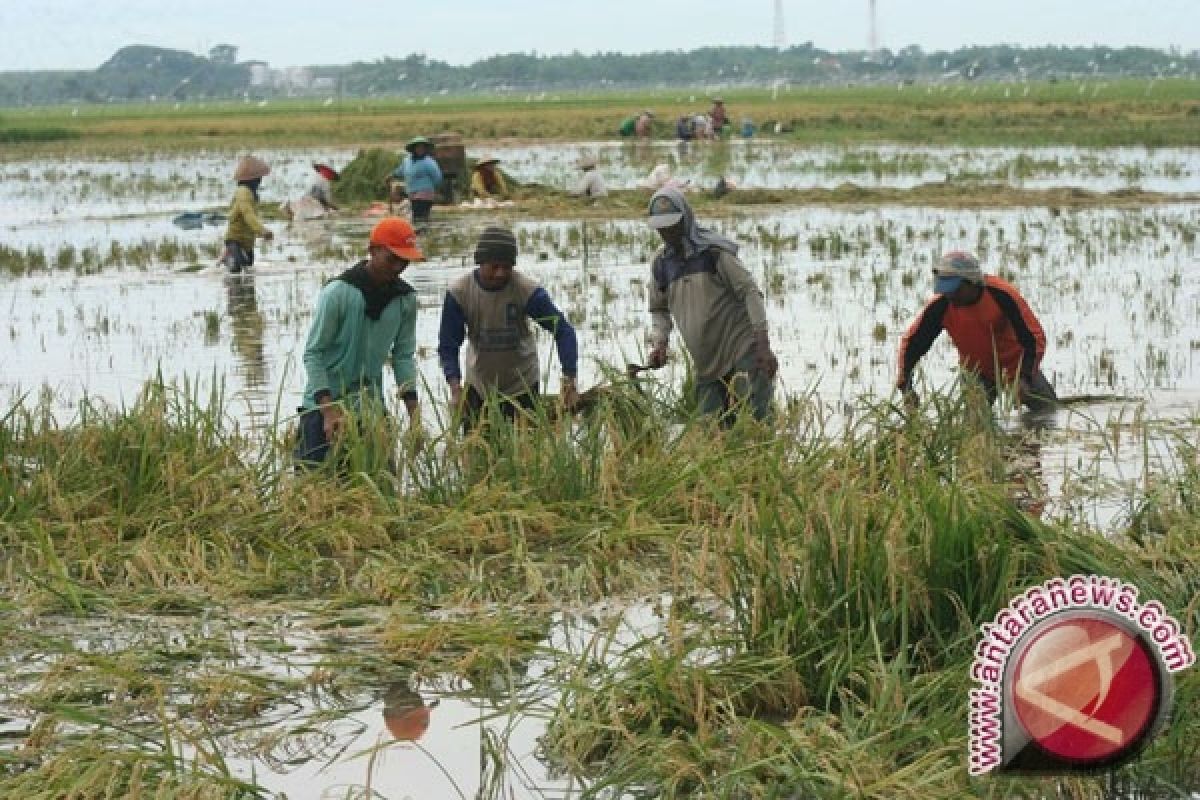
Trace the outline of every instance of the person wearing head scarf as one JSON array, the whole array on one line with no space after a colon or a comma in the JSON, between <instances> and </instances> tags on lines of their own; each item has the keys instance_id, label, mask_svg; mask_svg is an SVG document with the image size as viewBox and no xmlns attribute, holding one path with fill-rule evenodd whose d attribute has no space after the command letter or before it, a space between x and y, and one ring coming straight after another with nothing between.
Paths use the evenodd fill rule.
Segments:
<instances>
[{"instance_id":1,"label":"person wearing head scarf","mask_svg":"<svg viewBox=\"0 0 1200 800\"><path fill-rule=\"evenodd\" d=\"M596 169L597 163L596 158L588 156L580 159L578 166L582 174L577 184L567 192L571 196L593 198L603 197L607 196L607 188L603 178Z\"/></svg>"},{"instance_id":2,"label":"person wearing head scarf","mask_svg":"<svg viewBox=\"0 0 1200 800\"><path fill-rule=\"evenodd\" d=\"M993 275L985 275L976 256L963 250L944 253L934 268L934 294L904 334L899 347L897 387L910 405L916 405L917 397L912 387L912 374L918 362L928 351L943 330L948 332L959 355L960 368L981 383L990 404L996 400L1000 381L1015 387L1018 401L1034 411L1047 410L1058 403L1055 391L1040 369L1046 346L1046 336L1040 323L1025 299L1014 286Z\"/></svg>"},{"instance_id":3,"label":"person wearing head scarf","mask_svg":"<svg viewBox=\"0 0 1200 800\"><path fill-rule=\"evenodd\" d=\"M530 409L537 403L540 381L539 358L531 321L554 337L562 373L561 399L567 408L573 408L578 399L576 385L578 346L574 328L535 279L515 269L518 254L516 238L510 229L495 226L484 229L473 252L477 268L451 282L445 295L440 324L438 354L454 407L464 412L464 427L474 427L488 397L496 395L505 416L514 419L518 408ZM465 340L467 346L465 374L460 364L459 353Z\"/></svg>"},{"instance_id":4,"label":"person wearing head scarf","mask_svg":"<svg viewBox=\"0 0 1200 800\"><path fill-rule=\"evenodd\" d=\"M719 414L724 425L733 424L733 411L743 401L761 422L771 418L771 403L778 362L770 344L763 294L738 257L736 243L698 225L691 207L680 190L668 186L654 193L649 206L648 224L659 232L663 245L652 261L652 277L647 293L652 325L648 365L655 368L665 365L672 328L677 326L695 368L695 396L701 413Z\"/></svg>"},{"instance_id":5,"label":"person wearing head scarf","mask_svg":"<svg viewBox=\"0 0 1200 800\"><path fill-rule=\"evenodd\" d=\"M479 159L472 171L471 186L472 195L477 198L486 199L506 199L510 192L503 174L497 167L499 159L494 156L488 155Z\"/></svg>"},{"instance_id":6,"label":"person wearing head scarf","mask_svg":"<svg viewBox=\"0 0 1200 800\"><path fill-rule=\"evenodd\" d=\"M428 138L418 136L412 139L405 146L408 154L393 172L393 177L403 180L411 206L414 223L420 225L429 221L432 207L437 197L437 192L443 182L443 176L439 165L432 153L432 143Z\"/></svg>"},{"instance_id":7,"label":"person wearing head scarf","mask_svg":"<svg viewBox=\"0 0 1200 800\"><path fill-rule=\"evenodd\" d=\"M253 265L256 237L270 241L274 234L262 224L257 214L258 192L263 177L270 173L270 167L261 159L254 156L245 156L239 160L235 170L234 177L237 187L229 210L227 227L224 238L225 249L221 260L231 273L237 273Z\"/></svg>"}]
</instances>

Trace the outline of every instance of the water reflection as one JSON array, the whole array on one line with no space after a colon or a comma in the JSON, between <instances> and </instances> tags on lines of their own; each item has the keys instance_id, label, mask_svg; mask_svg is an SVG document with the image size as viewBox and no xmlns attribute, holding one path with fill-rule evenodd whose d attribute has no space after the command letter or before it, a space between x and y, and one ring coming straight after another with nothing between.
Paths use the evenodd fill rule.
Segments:
<instances>
[{"instance_id":1,"label":"water reflection","mask_svg":"<svg viewBox=\"0 0 1200 800\"><path fill-rule=\"evenodd\" d=\"M252 422L265 419L269 412L266 406L266 382L268 378L264 337L266 321L258 307L258 295L254 285L254 276L252 272L238 272L223 276L226 287L226 310L233 328L233 350L235 362L233 372L241 378L240 384L245 387L247 414Z\"/></svg>"},{"instance_id":2,"label":"water reflection","mask_svg":"<svg viewBox=\"0 0 1200 800\"><path fill-rule=\"evenodd\" d=\"M1044 468L1043 451L1043 441L1048 434L1058 429L1057 410L1047 409L1036 411L1025 411L1020 415L1018 428L1011 443L1009 478L1013 498L1018 507L1027 513L1040 519L1045 511L1050 491Z\"/></svg>"},{"instance_id":3,"label":"water reflection","mask_svg":"<svg viewBox=\"0 0 1200 800\"><path fill-rule=\"evenodd\" d=\"M429 728L432 709L439 705L436 699L427 705L421 695L410 687L407 682L393 684L386 689L383 699L384 705L382 714L386 728L395 740L414 742L421 738Z\"/></svg>"}]
</instances>

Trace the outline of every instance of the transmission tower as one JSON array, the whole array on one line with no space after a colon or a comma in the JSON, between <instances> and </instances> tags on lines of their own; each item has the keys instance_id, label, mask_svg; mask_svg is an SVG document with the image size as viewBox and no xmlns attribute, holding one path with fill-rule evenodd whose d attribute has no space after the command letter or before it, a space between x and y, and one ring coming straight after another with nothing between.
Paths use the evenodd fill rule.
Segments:
<instances>
[{"instance_id":1,"label":"transmission tower","mask_svg":"<svg viewBox=\"0 0 1200 800\"><path fill-rule=\"evenodd\" d=\"M784 23L783 3L782 0L775 0L774 7L774 34L773 39L774 45L777 50L781 50L786 49L786 41Z\"/></svg>"}]
</instances>

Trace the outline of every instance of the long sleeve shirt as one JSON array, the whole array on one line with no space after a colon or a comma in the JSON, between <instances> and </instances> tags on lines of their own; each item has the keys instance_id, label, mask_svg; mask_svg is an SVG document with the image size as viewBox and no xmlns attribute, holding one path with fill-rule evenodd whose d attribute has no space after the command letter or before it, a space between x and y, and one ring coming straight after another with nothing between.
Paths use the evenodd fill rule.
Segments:
<instances>
[{"instance_id":1,"label":"long sleeve shirt","mask_svg":"<svg viewBox=\"0 0 1200 800\"><path fill-rule=\"evenodd\" d=\"M984 289L978 301L968 306L955 306L945 294L932 297L902 338L898 355L897 387L904 389L909 387L913 370L943 330L948 332L959 354L960 366L990 380L996 380L997 366L1005 380L1032 376L1040 364L1046 348L1046 338L1040 323L1016 288L999 278L985 275Z\"/></svg>"},{"instance_id":2,"label":"long sleeve shirt","mask_svg":"<svg viewBox=\"0 0 1200 800\"><path fill-rule=\"evenodd\" d=\"M235 241L248 251L253 251L256 237L263 236L267 230L257 216L257 203L253 192L248 186L239 186L235 192L228 214L228 224L225 236L225 241Z\"/></svg>"},{"instance_id":3,"label":"long sleeve shirt","mask_svg":"<svg viewBox=\"0 0 1200 800\"><path fill-rule=\"evenodd\" d=\"M489 191L486 184L485 178L480 170L473 170L471 181L471 191L473 196L481 198L488 198L492 197L503 198L507 197L509 193L508 187L504 177L499 171L494 171L495 191Z\"/></svg>"},{"instance_id":4,"label":"long sleeve shirt","mask_svg":"<svg viewBox=\"0 0 1200 800\"><path fill-rule=\"evenodd\" d=\"M667 344L674 323L678 328L692 360L699 380L714 380L730 374L738 360L752 352L756 334L768 331L763 293L735 254L711 246L687 260L664 248L660 250L653 262L651 283L647 291L652 324L651 339L654 346Z\"/></svg>"},{"instance_id":5,"label":"long sleeve shirt","mask_svg":"<svg viewBox=\"0 0 1200 800\"><path fill-rule=\"evenodd\" d=\"M437 162L431 155L415 160L410 154L402 162L393 173L394 177L402 178L405 183L405 189L409 196L419 199L431 199L443 181L443 175Z\"/></svg>"},{"instance_id":6,"label":"long sleeve shirt","mask_svg":"<svg viewBox=\"0 0 1200 800\"><path fill-rule=\"evenodd\" d=\"M563 374L572 378L577 374L578 346L574 329L543 288L529 277L515 270L505 288L485 289L479 282L476 270L453 281L446 294L440 324L438 353L443 374L448 382L464 381L459 359L460 348L467 342L465 382L483 394L492 389L512 397L536 390L540 379L536 342L528 322L532 321L553 335Z\"/></svg>"},{"instance_id":7,"label":"long sleeve shirt","mask_svg":"<svg viewBox=\"0 0 1200 800\"><path fill-rule=\"evenodd\" d=\"M321 290L304 351L304 361L307 377L302 406L307 410L316 407L316 393L329 390L334 400L353 397L365 390L382 403L382 371L385 364L390 363L397 388L402 392L416 390L417 374L415 361L417 300L414 293L399 295L384 307L377 321L366 315L366 303L361 290L344 281L334 279Z\"/></svg>"}]
</instances>

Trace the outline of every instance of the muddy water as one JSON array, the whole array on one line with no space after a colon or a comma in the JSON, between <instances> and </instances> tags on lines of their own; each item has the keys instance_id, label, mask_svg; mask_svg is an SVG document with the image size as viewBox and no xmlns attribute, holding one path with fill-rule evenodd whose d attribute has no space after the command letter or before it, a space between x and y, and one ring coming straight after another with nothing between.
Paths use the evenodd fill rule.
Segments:
<instances>
[{"instance_id":1,"label":"muddy water","mask_svg":"<svg viewBox=\"0 0 1200 800\"><path fill-rule=\"evenodd\" d=\"M863 396L890 396L898 339L929 295L929 264L944 249L968 246L1020 287L1046 328L1050 342L1043 367L1061 394L1120 394L1143 401L1138 412L1119 404L1101 404L1061 414L1047 438L1064 440L1052 459L1090 463L1072 444L1090 436L1137 435L1139 425L1110 428L1106 420L1137 414L1148 419L1187 417L1200 397L1200 275L1195 272L1200 206L1177 205L1132 212L1101 210L1062 214L1042 209L973 212L895 207L864 210L776 209L714 221L717 227L742 244L741 257L765 289L774 345L780 358L780 393L819 397L835 420ZM259 264L248 277L232 278L213 265L191 274L159 268L105 272L94 276L54 273L0 282L0 307L6 309L0 390L5 396L44 389L66 413L84 396L126 403L153 374L223 382L235 415L256 427L284 424L294 412L303 382L302 354L313 301L321 284L351 262L371 222L344 220L283 228L276 241L261 247ZM517 221L513 224L521 241L521 268L540 279L579 329L582 385L602 380L605 366L641 360L647 319L643 297L655 236L636 221ZM425 239L432 258L406 274L419 291L418 360L426 401L443 402L445 393L436 359L438 315L446 284L464 268L472 236L490 219L446 216ZM99 220L54 229L84 245L115 237L169 237L201 245L215 236L212 230L181 231L158 218ZM953 380L953 349L943 338L922 363L924 388L947 387ZM549 340L540 342L548 391L556 391L558 374ZM676 344L674 363L651 380L681 381L685 369ZM345 251L344 263L326 254Z\"/></svg>"},{"instance_id":2,"label":"muddy water","mask_svg":"<svg viewBox=\"0 0 1200 800\"><path fill-rule=\"evenodd\" d=\"M605 180L613 188L637 188L657 164L666 164L677 178L708 189L723 175L743 187L796 189L831 188L847 182L869 187L905 187L944 181L996 183L1031 189L1073 187L1105 192L1130 187L1169 193L1200 192L1200 148L970 148L867 145L850 147L808 146L768 139L683 144L665 141L649 143L593 142L471 146L467 153L474 158L488 152L500 158L504 169L521 181L565 188L577 180L576 162L584 155L596 157ZM0 205L6 212L0 224L10 233L37 221L71 224L82 217L109 219L118 215L161 213L219 207L228 203L235 152L208 151L185 155L148 155L118 159L41 160L0 162ZM321 160L341 169L356 155L352 148L260 150L273 169L261 190L264 201L280 202L301 195L312 181L311 163Z\"/></svg>"},{"instance_id":3,"label":"muddy water","mask_svg":"<svg viewBox=\"0 0 1200 800\"><path fill-rule=\"evenodd\" d=\"M1121 394L1137 401L1088 405L1035 421L1001 411L1002 422L1015 433L1039 426L1036 444L1020 453L1025 476L1049 501L1046 513L1109 529L1128 521L1145 477L1177 466L1180 440L1194 442L1200 405L1200 274L1196 270L1200 206L1183 204L1136 211L1054 212L1042 209L971 212L907 207L751 211L711 222L742 245L741 256L764 288L780 369L780 395L811 395L823 404L832 430L851 419L858 398L891 396L897 340L929 295L929 266L939 251L970 247L1020 287L1046 327L1050 342L1044 368L1062 394ZM125 403L155 374L224 385L235 420L257 430L287 423L303 383L302 352L316 291L360 252L370 220L337 221L277 228L278 240L261 248L259 265L247 276L233 279L214 267L183 273L164 265L83 275L66 272L0 279L0 305L7 323L0 332L0 398L42 393L67 418L83 396ZM290 797L350 796L348 787L368 787L384 796L475 796L498 752L507 753L505 797L559 797L572 791L536 759L540 709L554 698L508 695L528 711L513 715L480 688L436 680L415 686L428 710L428 727L416 741L395 741L389 725L404 707L392 689L401 676L362 687L331 717L329 707L301 696L270 720L269 730L289 734L281 745L257 753L230 740L229 761L234 772ZM579 328L583 386L603 379L602 365L641 360L646 318L643 293L656 238L637 221L540 221L509 218L521 240L521 268L538 277ZM80 248L172 239L201 248L221 234L212 228L184 232L169 224L173 211L189 208L193 196L147 190L147 197L93 197L65 214L49 197L4 195L4 205L16 209L2 231L5 244L23 247L65 243ZM423 239L432 260L409 270L419 298L418 339L423 402L445 402L435 351L438 316L446 284L464 268L472 236L493 218L448 215ZM301 641L295 654L254 665L273 674L308 676L322 663L319 646ZM939 342L923 363L921 388L926 392L952 385L954 356L948 341ZM583 147L542 150L537 163L512 150L513 170L549 176L576 155ZM302 153L278 171L282 190L305 186L312 153ZM564 613L546 647L570 653L583 626ZM673 363L649 380L680 382L685 372L676 342ZM540 342L550 392L559 379L548 338ZM195 180L196 199L224 200L224 188ZM19 730L29 722L4 709L1 731ZM552 666L548 659L530 664L530 680ZM653 617L650 608L634 607L629 616ZM196 173L225 163L215 155ZM630 181L641 166L628 163ZM158 169L183 169L165 160ZM305 732L319 721L324 733Z\"/></svg>"},{"instance_id":4,"label":"muddy water","mask_svg":"<svg viewBox=\"0 0 1200 800\"><path fill-rule=\"evenodd\" d=\"M599 171L613 188L636 188L657 164L666 164L677 178L708 189L723 175L744 187L792 189L831 188L847 182L869 187L907 188L925 183L948 181L996 183L1031 189L1075 187L1104 192L1129 187L1172 193L1200 191L1200 148L1110 148L1095 150L1067 147L1010 148L1006 147L963 148L868 145L850 147L804 146L767 139L734 140L726 142L591 143L488 146L470 154L491 153L502 160L502 166L520 180L568 187L578 174L575 166L582 155L597 158Z\"/></svg>"},{"instance_id":5,"label":"muddy water","mask_svg":"<svg viewBox=\"0 0 1200 800\"><path fill-rule=\"evenodd\" d=\"M23 698L61 685L53 672L72 662L80 682L103 688L130 658L155 673L170 672L173 680L166 686L177 743L174 753L185 764L204 760L195 742L218 754L230 776L261 786L272 798L419 797L456 798L495 797L532 800L578 796L578 781L551 771L541 758L540 741L548 717L559 701L557 671L571 669L582 657L599 658L591 649L597 637L606 643L604 663L614 665L631 649L660 634L667 596L618 605L607 604L555 614L537 652L517 673L480 676L481 686L451 676L420 677L375 656L382 617L358 617L349 631L318 614L273 608L260 616L118 616L88 619L47 617L28 621L27 631L36 631L39 650L19 661L0 664L5 687L0 693L0 734L23 740L34 721ZM137 730L144 720L123 718L119 701L98 706L98 720L112 714L109 732ZM216 704L210 691L237 675Z\"/></svg>"}]
</instances>

